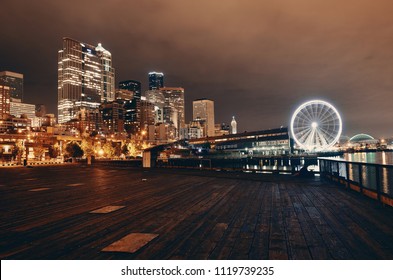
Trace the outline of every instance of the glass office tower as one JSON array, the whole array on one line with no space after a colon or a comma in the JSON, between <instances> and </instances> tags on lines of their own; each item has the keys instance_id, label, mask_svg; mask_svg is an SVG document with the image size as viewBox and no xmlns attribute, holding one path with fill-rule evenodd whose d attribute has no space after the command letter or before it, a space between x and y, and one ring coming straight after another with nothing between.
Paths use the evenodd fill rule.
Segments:
<instances>
[{"instance_id":1,"label":"glass office tower","mask_svg":"<svg viewBox=\"0 0 393 280\"><path fill-rule=\"evenodd\" d=\"M63 47L58 53L58 119L59 123L64 123L74 118L81 109L97 109L101 103L113 101L115 97L115 71L112 65L112 60L111 53L103 48L99 43L97 47L68 38L63 38Z\"/></svg>"}]
</instances>

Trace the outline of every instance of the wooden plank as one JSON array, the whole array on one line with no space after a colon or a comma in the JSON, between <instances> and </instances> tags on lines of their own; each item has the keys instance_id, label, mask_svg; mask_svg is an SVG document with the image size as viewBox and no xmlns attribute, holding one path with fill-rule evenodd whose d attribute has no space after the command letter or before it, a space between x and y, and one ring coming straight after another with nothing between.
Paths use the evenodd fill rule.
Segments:
<instances>
[{"instance_id":1,"label":"wooden plank","mask_svg":"<svg viewBox=\"0 0 393 280\"><path fill-rule=\"evenodd\" d=\"M134 253L150 242L152 240L158 237L158 234L140 233L131 233L117 241L116 241L103 249L101 250L104 252L117 252Z\"/></svg>"},{"instance_id":2,"label":"wooden plank","mask_svg":"<svg viewBox=\"0 0 393 280\"><path fill-rule=\"evenodd\" d=\"M333 185L315 180L298 180L288 176L270 176L235 173L226 174L218 172L170 170L151 170L147 173L141 169L131 169L120 167L45 166L28 169L14 169L0 170L0 178L7 178L0 190L0 257L6 259L266 259L393 259L393 210L352 191L346 191ZM152 233L160 235L133 252L107 252L102 250L131 233ZM93 215L89 212L109 205L126 207L104 215ZM50 187L50 191L32 193L27 190ZM37 178L37 180L25 180L29 178Z\"/></svg>"}]
</instances>

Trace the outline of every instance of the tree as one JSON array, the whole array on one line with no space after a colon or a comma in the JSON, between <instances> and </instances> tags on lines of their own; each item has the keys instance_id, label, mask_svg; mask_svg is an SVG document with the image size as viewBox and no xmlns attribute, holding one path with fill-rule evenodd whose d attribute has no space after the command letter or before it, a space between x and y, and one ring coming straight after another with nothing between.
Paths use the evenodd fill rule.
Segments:
<instances>
[{"instance_id":1,"label":"tree","mask_svg":"<svg viewBox=\"0 0 393 280\"><path fill-rule=\"evenodd\" d=\"M21 159L24 152L25 146L24 148L23 141L21 140L17 140L14 146L14 148L12 152L12 157L13 155L14 161L16 159L19 165L21 163Z\"/></svg>"},{"instance_id":2,"label":"tree","mask_svg":"<svg viewBox=\"0 0 393 280\"><path fill-rule=\"evenodd\" d=\"M148 142L144 141L141 143L141 152L146 149L150 147L151 146Z\"/></svg>"},{"instance_id":3,"label":"tree","mask_svg":"<svg viewBox=\"0 0 393 280\"><path fill-rule=\"evenodd\" d=\"M110 158L112 158L113 157L115 153L115 149L112 144L112 142L108 141L103 145L103 147L102 148L104 152L105 157Z\"/></svg>"},{"instance_id":4,"label":"tree","mask_svg":"<svg viewBox=\"0 0 393 280\"><path fill-rule=\"evenodd\" d=\"M121 156L122 150L121 143L119 142L115 142L113 143L114 147L114 156L119 157Z\"/></svg>"},{"instance_id":5,"label":"tree","mask_svg":"<svg viewBox=\"0 0 393 280\"><path fill-rule=\"evenodd\" d=\"M82 157L84 153L84 152L78 143L73 141L67 144L65 149L66 151L66 155L69 157L74 157L72 158L78 157Z\"/></svg>"},{"instance_id":6,"label":"tree","mask_svg":"<svg viewBox=\"0 0 393 280\"><path fill-rule=\"evenodd\" d=\"M135 140L131 140L127 145L129 155L133 157L135 157L139 155L140 153L139 148L138 150L137 144Z\"/></svg>"},{"instance_id":7,"label":"tree","mask_svg":"<svg viewBox=\"0 0 393 280\"><path fill-rule=\"evenodd\" d=\"M151 145L144 141L130 140L130 141L127 145L128 154L133 157L141 156L143 150L149 148L150 146Z\"/></svg>"},{"instance_id":8,"label":"tree","mask_svg":"<svg viewBox=\"0 0 393 280\"><path fill-rule=\"evenodd\" d=\"M92 141L88 138L86 138L82 140L81 147L86 157L90 156L94 156L94 151L95 153L94 147Z\"/></svg>"},{"instance_id":9,"label":"tree","mask_svg":"<svg viewBox=\"0 0 393 280\"><path fill-rule=\"evenodd\" d=\"M128 147L128 145L126 144L124 144L121 149L121 153L125 155L126 156L127 156L129 152Z\"/></svg>"},{"instance_id":10,"label":"tree","mask_svg":"<svg viewBox=\"0 0 393 280\"><path fill-rule=\"evenodd\" d=\"M48 150L49 154L49 157L52 158L57 158L59 156L60 152L59 146L56 142L56 144L50 145Z\"/></svg>"},{"instance_id":11,"label":"tree","mask_svg":"<svg viewBox=\"0 0 393 280\"><path fill-rule=\"evenodd\" d=\"M33 147L34 155L37 160L41 161L42 157L43 156L45 152L44 141L41 137L37 136L36 135L33 139Z\"/></svg>"}]
</instances>

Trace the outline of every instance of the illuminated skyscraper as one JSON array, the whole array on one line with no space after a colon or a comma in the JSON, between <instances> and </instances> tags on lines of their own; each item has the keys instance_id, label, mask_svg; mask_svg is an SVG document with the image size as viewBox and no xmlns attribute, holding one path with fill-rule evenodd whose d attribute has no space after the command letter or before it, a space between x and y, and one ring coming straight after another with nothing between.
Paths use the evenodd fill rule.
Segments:
<instances>
[{"instance_id":1,"label":"illuminated skyscraper","mask_svg":"<svg viewBox=\"0 0 393 280\"><path fill-rule=\"evenodd\" d=\"M208 136L215 136L215 130L214 109L214 101L207 99L203 98L205 99L198 99L194 101L193 102L193 120L199 120L203 122L204 122L205 130L205 135Z\"/></svg>"},{"instance_id":2,"label":"illuminated skyscraper","mask_svg":"<svg viewBox=\"0 0 393 280\"><path fill-rule=\"evenodd\" d=\"M165 99L164 95L161 91L157 90L150 90L145 92L145 96L147 101L151 103L154 107L155 115L155 124L162 123L164 122L164 115L163 115L165 104Z\"/></svg>"},{"instance_id":3,"label":"illuminated skyscraper","mask_svg":"<svg viewBox=\"0 0 393 280\"><path fill-rule=\"evenodd\" d=\"M10 113L10 88L7 86L0 85L0 119L5 119Z\"/></svg>"},{"instance_id":4,"label":"illuminated skyscraper","mask_svg":"<svg viewBox=\"0 0 393 280\"><path fill-rule=\"evenodd\" d=\"M0 72L0 85L7 86L10 88L10 98L22 100L23 98L23 74L16 73L8 71L2 71L4 72Z\"/></svg>"},{"instance_id":5,"label":"illuminated skyscraper","mask_svg":"<svg viewBox=\"0 0 393 280\"><path fill-rule=\"evenodd\" d=\"M59 123L64 123L72 119L77 116L79 110L84 109L93 109L98 108L101 103L113 101L115 97L115 71L112 65L112 60L111 53L103 48L99 43L97 47L68 38L63 38L63 47L58 53L58 117Z\"/></svg>"},{"instance_id":6,"label":"illuminated skyscraper","mask_svg":"<svg viewBox=\"0 0 393 280\"><path fill-rule=\"evenodd\" d=\"M155 121L155 116L154 105L147 101L145 97L142 97L140 105L141 109L141 113L140 128L143 134L147 133L149 125L154 125Z\"/></svg>"},{"instance_id":7,"label":"illuminated skyscraper","mask_svg":"<svg viewBox=\"0 0 393 280\"><path fill-rule=\"evenodd\" d=\"M119 82L119 89L123 89L134 92L134 97L139 98L140 101L141 95L141 82L133 80L125 80L127 81L123 81Z\"/></svg>"},{"instance_id":8,"label":"illuminated skyscraper","mask_svg":"<svg viewBox=\"0 0 393 280\"><path fill-rule=\"evenodd\" d=\"M156 72L152 71L154 72L149 72L149 90L156 90L161 88L164 87L164 74L161 72Z\"/></svg>"},{"instance_id":9,"label":"illuminated skyscraper","mask_svg":"<svg viewBox=\"0 0 393 280\"><path fill-rule=\"evenodd\" d=\"M124 118L126 131L129 133L136 133L140 130L141 108L140 101L141 103L141 82L133 80L128 80L119 82L119 89L124 90L133 91L133 99L124 103L125 114Z\"/></svg>"},{"instance_id":10,"label":"illuminated skyscraper","mask_svg":"<svg viewBox=\"0 0 393 280\"><path fill-rule=\"evenodd\" d=\"M185 113L184 88L178 87L164 87L159 90L163 95L165 99L163 115L164 122L171 124L175 127L176 131L176 138L180 137L179 136L180 129L185 127Z\"/></svg>"}]
</instances>

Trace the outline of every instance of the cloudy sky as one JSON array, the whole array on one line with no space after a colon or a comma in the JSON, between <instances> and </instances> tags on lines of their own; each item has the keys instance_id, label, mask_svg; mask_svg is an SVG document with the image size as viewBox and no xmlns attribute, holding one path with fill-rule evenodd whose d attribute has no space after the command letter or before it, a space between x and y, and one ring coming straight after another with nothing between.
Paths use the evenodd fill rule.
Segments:
<instances>
[{"instance_id":1,"label":"cloudy sky","mask_svg":"<svg viewBox=\"0 0 393 280\"><path fill-rule=\"evenodd\" d=\"M292 113L302 102L316 98L332 102L341 113L344 125L344 134L350 136L362 132L378 137L393 136L393 1L389 0L170 0L92 0L86 1L22 0L2 0L0 22L0 69L18 72L25 74L25 102L46 104L51 112L57 112L57 51L62 47L62 37L69 37L94 45L100 42L113 54L113 64L116 69L116 82L127 79L139 79L147 90L147 73L153 70L165 72L165 86L180 86L185 88L187 121L192 117L192 100L204 97L215 100L216 122L230 122L232 115L237 117L239 131L262 130L282 126L288 126Z\"/></svg>"}]
</instances>

